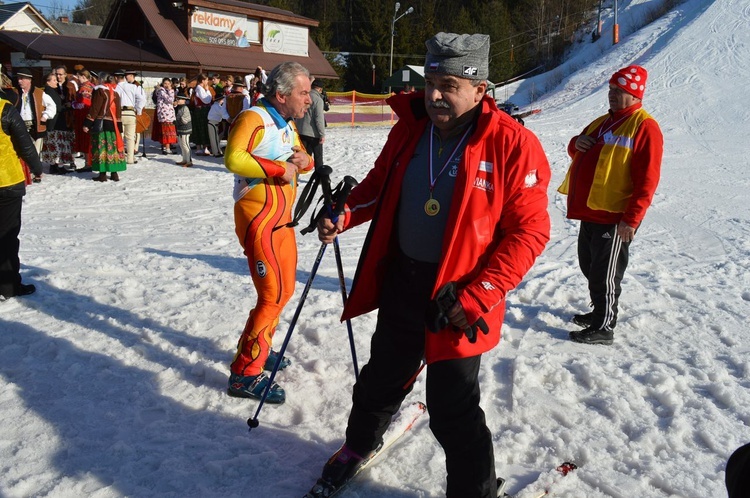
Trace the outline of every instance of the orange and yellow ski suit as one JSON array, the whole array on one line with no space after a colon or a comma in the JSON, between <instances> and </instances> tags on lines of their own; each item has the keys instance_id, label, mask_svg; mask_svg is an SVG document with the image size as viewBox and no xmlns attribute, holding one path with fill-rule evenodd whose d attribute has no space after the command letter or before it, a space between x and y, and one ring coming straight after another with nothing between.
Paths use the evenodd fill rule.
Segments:
<instances>
[{"instance_id":1,"label":"orange and yellow ski suit","mask_svg":"<svg viewBox=\"0 0 750 498\"><path fill-rule=\"evenodd\" d=\"M234 200L235 230L248 261L252 279L257 292L257 303L251 311L239 341L236 354L230 368L233 373L245 376L260 375L270 350L273 336L282 310L293 294L296 273L297 255L294 228L283 226L292 221L292 208L296 195L297 179L287 184L280 179L286 171L286 160L294 153L293 146L302 149L294 121L286 121L266 100L260 100L257 106L240 113L232 124L225 153L225 167L235 174ZM313 164L311 157L306 172L312 170Z\"/></svg>"}]
</instances>

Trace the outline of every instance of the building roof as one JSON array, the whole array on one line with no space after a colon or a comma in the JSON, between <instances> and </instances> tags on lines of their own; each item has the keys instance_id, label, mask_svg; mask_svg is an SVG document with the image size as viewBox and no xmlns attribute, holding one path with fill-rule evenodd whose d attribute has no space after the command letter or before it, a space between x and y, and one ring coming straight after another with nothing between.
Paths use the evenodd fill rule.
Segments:
<instances>
[{"instance_id":1,"label":"building roof","mask_svg":"<svg viewBox=\"0 0 750 498\"><path fill-rule=\"evenodd\" d=\"M0 31L6 28L3 26L15 16L25 10L29 11L27 14L31 17L37 18L41 24L46 25L51 32L56 33L55 27L52 26L47 20L31 3L25 2L15 2L17 3L4 4L0 4Z\"/></svg>"},{"instance_id":2,"label":"building roof","mask_svg":"<svg viewBox=\"0 0 750 498\"><path fill-rule=\"evenodd\" d=\"M317 27L319 22L283 9L248 2L240 0L188 0L189 4L199 7L203 7L232 12L245 13L251 16L259 16L266 19L285 22L289 22L293 24L305 25ZM222 6L218 9L217 6Z\"/></svg>"},{"instance_id":3,"label":"building roof","mask_svg":"<svg viewBox=\"0 0 750 498\"><path fill-rule=\"evenodd\" d=\"M171 60L146 51L121 40L94 39L81 37L71 37L65 36L63 43L60 35L0 30L0 43L5 43L16 51L23 52L27 58L38 59L53 59L79 61L86 66L90 66L86 61L106 61L113 64L128 65L136 61L141 61L154 65L175 66Z\"/></svg>"},{"instance_id":4,"label":"building roof","mask_svg":"<svg viewBox=\"0 0 750 498\"><path fill-rule=\"evenodd\" d=\"M102 29L102 25L95 25L80 23L74 23L61 20L50 20L49 23L62 35L77 37L92 38L98 38Z\"/></svg>"},{"instance_id":5,"label":"building roof","mask_svg":"<svg viewBox=\"0 0 750 498\"><path fill-rule=\"evenodd\" d=\"M28 4L25 2L19 2L21 3L0 4L0 27L14 15L21 11Z\"/></svg>"}]
</instances>

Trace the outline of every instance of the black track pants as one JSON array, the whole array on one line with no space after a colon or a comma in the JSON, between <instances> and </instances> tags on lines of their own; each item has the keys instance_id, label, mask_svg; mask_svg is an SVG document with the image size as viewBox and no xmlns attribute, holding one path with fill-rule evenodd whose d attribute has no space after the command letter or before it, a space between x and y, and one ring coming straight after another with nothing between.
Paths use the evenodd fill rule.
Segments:
<instances>
[{"instance_id":1,"label":"black track pants","mask_svg":"<svg viewBox=\"0 0 750 498\"><path fill-rule=\"evenodd\" d=\"M18 236L20 232L21 224L22 197L0 196L0 294L6 297L11 297L16 294L16 290L21 283L19 252L20 244Z\"/></svg>"},{"instance_id":2,"label":"black track pants","mask_svg":"<svg viewBox=\"0 0 750 498\"><path fill-rule=\"evenodd\" d=\"M436 275L436 265L417 262L402 255L400 260L391 265L385 279L376 329L371 341L371 356L368 364L363 367L353 392L353 405L346 434L346 444L357 453L363 454L377 447L392 418L411 389L409 381L418 370L424 353L425 329L425 313ZM479 406L480 394L478 379L481 356L437 362L428 366L426 372L427 403L430 419L430 428L446 453L447 496L459 498L496 498L496 484L492 440L483 412Z\"/></svg>"},{"instance_id":3,"label":"black track pants","mask_svg":"<svg viewBox=\"0 0 750 498\"><path fill-rule=\"evenodd\" d=\"M606 328L613 329L617 321L619 297L621 293L621 282L628 264L630 243L624 241L617 234L617 224L599 224L582 221L578 241L578 255L580 267L584 275L587 279L590 296L594 308L592 326L596 328Z\"/></svg>"}]
</instances>

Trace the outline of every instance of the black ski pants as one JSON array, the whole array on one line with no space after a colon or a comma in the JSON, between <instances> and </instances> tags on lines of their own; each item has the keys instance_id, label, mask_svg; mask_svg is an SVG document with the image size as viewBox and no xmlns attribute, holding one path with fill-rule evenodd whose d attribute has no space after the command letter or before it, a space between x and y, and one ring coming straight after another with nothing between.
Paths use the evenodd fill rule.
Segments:
<instances>
[{"instance_id":1,"label":"black ski pants","mask_svg":"<svg viewBox=\"0 0 750 498\"><path fill-rule=\"evenodd\" d=\"M346 445L358 454L365 454L379 445L392 418L412 388L411 381L419 369L424 353L425 333L425 312L436 277L437 265L415 261L403 255L386 270L376 329L372 337L370 361L362 368L353 392L353 404L346 433ZM479 404L480 392L478 377L481 355L467 358L436 362L426 367L426 398L430 420L430 428L446 453L447 496L459 498L496 498L496 483L492 437Z\"/></svg>"},{"instance_id":2,"label":"black ski pants","mask_svg":"<svg viewBox=\"0 0 750 498\"><path fill-rule=\"evenodd\" d=\"M619 297L621 293L621 282L628 264L629 256L629 242L625 242L617 233L617 224L601 224L582 221L578 241L578 255L580 268L588 281L588 287L593 308L592 327L599 329L605 328L614 329L617 321Z\"/></svg>"},{"instance_id":3,"label":"black ski pants","mask_svg":"<svg viewBox=\"0 0 750 498\"><path fill-rule=\"evenodd\" d=\"M21 283L19 253L20 243L18 238L21 226L22 196L4 196L0 195L0 294L6 297L13 297Z\"/></svg>"}]
</instances>

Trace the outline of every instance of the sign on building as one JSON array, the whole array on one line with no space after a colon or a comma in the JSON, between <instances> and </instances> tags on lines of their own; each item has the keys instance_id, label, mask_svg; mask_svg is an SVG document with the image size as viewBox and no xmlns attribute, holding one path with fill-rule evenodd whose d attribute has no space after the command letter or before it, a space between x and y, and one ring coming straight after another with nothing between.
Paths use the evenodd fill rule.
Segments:
<instances>
[{"instance_id":1,"label":"sign on building","mask_svg":"<svg viewBox=\"0 0 750 498\"><path fill-rule=\"evenodd\" d=\"M288 55L308 57L308 28L275 22L265 21L263 28L263 47L265 52L277 53Z\"/></svg>"},{"instance_id":2,"label":"sign on building","mask_svg":"<svg viewBox=\"0 0 750 498\"><path fill-rule=\"evenodd\" d=\"M25 54L21 52L11 52L11 65L15 68L23 67L28 68L34 67L45 68L50 68L52 63L48 60L29 59L25 58Z\"/></svg>"},{"instance_id":3,"label":"sign on building","mask_svg":"<svg viewBox=\"0 0 750 498\"><path fill-rule=\"evenodd\" d=\"M252 43L260 43L260 34L259 21L241 15L196 7L191 17L191 41L201 43L240 47L248 47Z\"/></svg>"}]
</instances>

